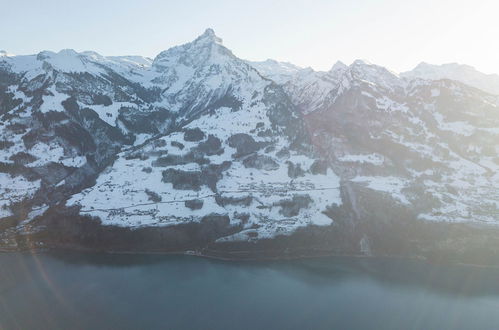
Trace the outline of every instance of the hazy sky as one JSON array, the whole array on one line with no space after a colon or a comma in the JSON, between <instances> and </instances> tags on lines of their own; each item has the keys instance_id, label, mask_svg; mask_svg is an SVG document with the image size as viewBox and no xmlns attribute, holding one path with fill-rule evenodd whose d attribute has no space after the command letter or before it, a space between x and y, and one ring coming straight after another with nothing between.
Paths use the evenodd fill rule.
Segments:
<instances>
[{"instance_id":1,"label":"hazy sky","mask_svg":"<svg viewBox=\"0 0 499 330\"><path fill-rule=\"evenodd\" d=\"M72 48L78 51L94 50L104 55L117 55L134 54L153 57L163 50L175 45L190 41L210 26L229 48L240 58L255 60L271 58L323 70L329 69L338 59L348 64L358 57L400 71L411 69L421 61L438 64L452 62L469 64L486 73L499 73L499 0L415 0L411 1L393 0L307 0L255 0L249 1L227 0L179 0L175 1L141 0L0 0L0 48L15 54L30 54L45 50L57 51L64 48Z\"/></svg>"}]
</instances>

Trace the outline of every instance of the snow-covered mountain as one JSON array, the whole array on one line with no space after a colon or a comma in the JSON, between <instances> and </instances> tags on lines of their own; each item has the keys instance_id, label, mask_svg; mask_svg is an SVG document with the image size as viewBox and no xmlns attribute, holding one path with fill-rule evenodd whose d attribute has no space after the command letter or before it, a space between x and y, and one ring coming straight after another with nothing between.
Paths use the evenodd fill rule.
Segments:
<instances>
[{"instance_id":1,"label":"snow-covered mountain","mask_svg":"<svg viewBox=\"0 0 499 330\"><path fill-rule=\"evenodd\" d=\"M41 247L64 247L127 251L196 251L205 254L269 255L338 253L343 254L394 254L427 255L438 250L453 251L459 242L464 242L460 251L473 250L493 233L499 221L499 144L499 97L457 81L401 75L359 59L350 65L337 62L327 73L275 61L251 62L238 59L209 28L192 42L166 50L153 59L135 56L107 57L91 52L60 51L27 56L0 56L0 245L12 248ZM460 228L455 232L445 234L447 228Z\"/></svg>"},{"instance_id":2,"label":"snow-covered mountain","mask_svg":"<svg viewBox=\"0 0 499 330\"><path fill-rule=\"evenodd\" d=\"M265 77L269 78L281 85L285 84L287 82L296 74L304 69L300 67L290 63L286 62L280 62L272 59L268 59L265 61L260 62L254 61L247 61L248 64L253 67Z\"/></svg>"},{"instance_id":3,"label":"snow-covered mountain","mask_svg":"<svg viewBox=\"0 0 499 330\"><path fill-rule=\"evenodd\" d=\"M499 95L499 75L495 74L485 74L476 70L473 66L451 63L440 65L434 65L422 62L413 69L413 70L402 73L401 76L411 78L419 78L429 80L437 80L446 79L455 80L477 88L492 94Z\"/></svg>"},{"instance_id":4,"label":"snow-covered mountain","mask_svg":"<svg viewBox=\"0 0 499 330\"><path fill-rule=\"evenodd\" d=\"M304 85L299 72L292 74L283 86L293 100L304 100L306 92L322 90L317 102L297 103L305 114L305 120L314 137L315 145L324 150L337 174L352 182L363 182L372 189L388 192L401 203L419 204L414 217L421 219L450 222L481 222L494 223L499 220L497 185L498 155L499 146L497 142L499 122L498 97L451 80L428 80L403 78L382 67L358 60L349 66L337 65L336 75L323 90L316 87L326 77L332 77L331 72L315 72L309 68L307 76L315 78ZM426 193L425 199L433 201L424 208L422 198ZM459 191L466 187L466 194Z\"/></svg>"}]
</instances>

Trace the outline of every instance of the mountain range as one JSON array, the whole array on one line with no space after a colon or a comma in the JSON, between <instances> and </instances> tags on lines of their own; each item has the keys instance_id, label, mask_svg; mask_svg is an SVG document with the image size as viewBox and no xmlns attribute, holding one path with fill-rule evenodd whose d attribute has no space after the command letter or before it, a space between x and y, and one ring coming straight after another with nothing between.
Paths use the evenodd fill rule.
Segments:
<instances>
[{"instance_id":1,"label":"mountain range","mask_svg":"<svg viewBox=\"0 0 499 330\"><path fill-rule=\"evenodd\" d=\"M242 60L229 51L210 28L193 41L162 52L153 59L137 56L102 56L96 53L66 50L19 57L0 51L0 248L9 250L62 248L126 252L176 252L235 258L252 257L286 257L323 254L407 256L465 261L478 253L485 262L499 260L499 189L499 76L483 74L468 66L455 64L438 66L422 63L411 71L399 74L359 59L348 65L338 62L328 71L319 71L273 60L255 62Z\"/></svg>"}]
</instances>

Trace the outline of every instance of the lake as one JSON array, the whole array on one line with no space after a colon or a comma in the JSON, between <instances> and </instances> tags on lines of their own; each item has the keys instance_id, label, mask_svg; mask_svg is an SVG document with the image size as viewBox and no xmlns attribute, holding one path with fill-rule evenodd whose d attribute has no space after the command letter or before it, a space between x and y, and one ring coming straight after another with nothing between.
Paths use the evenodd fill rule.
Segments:
<instances>
[{"instance_id":1,"label":"lake","mask_svg":"<svg viewBox=\"0 0 499 330\"><path fill-rule=\"evenodd\" d=\"M421 261L377 258L373 259L334 257L285 261L239 262L228 262L185 256L84 254L78 253L36 254L22 253L1 253L0 258L0 329L241 329L499 329L499 270L467 266L432 265Z\"/></svg>"}]
</instances>

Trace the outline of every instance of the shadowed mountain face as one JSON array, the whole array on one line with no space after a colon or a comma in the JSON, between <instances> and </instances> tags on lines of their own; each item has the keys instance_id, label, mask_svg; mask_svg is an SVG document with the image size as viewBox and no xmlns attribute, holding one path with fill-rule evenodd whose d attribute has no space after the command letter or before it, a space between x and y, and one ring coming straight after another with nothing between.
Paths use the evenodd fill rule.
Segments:
<instances>
[{"instance_id":1,"label":"shadowed mountain face","mask_svg":"<svg viewBox=\"0 0 499 330\"><path fill-rule=\"evenodd\" d=\"M433 80L408 75L400 76L384 68L359 60L348 66L338 61L329 72L319 72L276 61L246 62L233 55L210 28L193 42L166 50L153 60L136 56L106 57L92 52L76 53L72 49L29 56L0 56L0 245L11 248L48 246L116 250L167 251L201 250L206 251L242 251L261 254L295 250L302 254L334 253L423 255L429 251L472 251L488 248L495 257L495 225L499 220L499 145L499 97L453 79Z\"/></svg>"}]
</instances>

